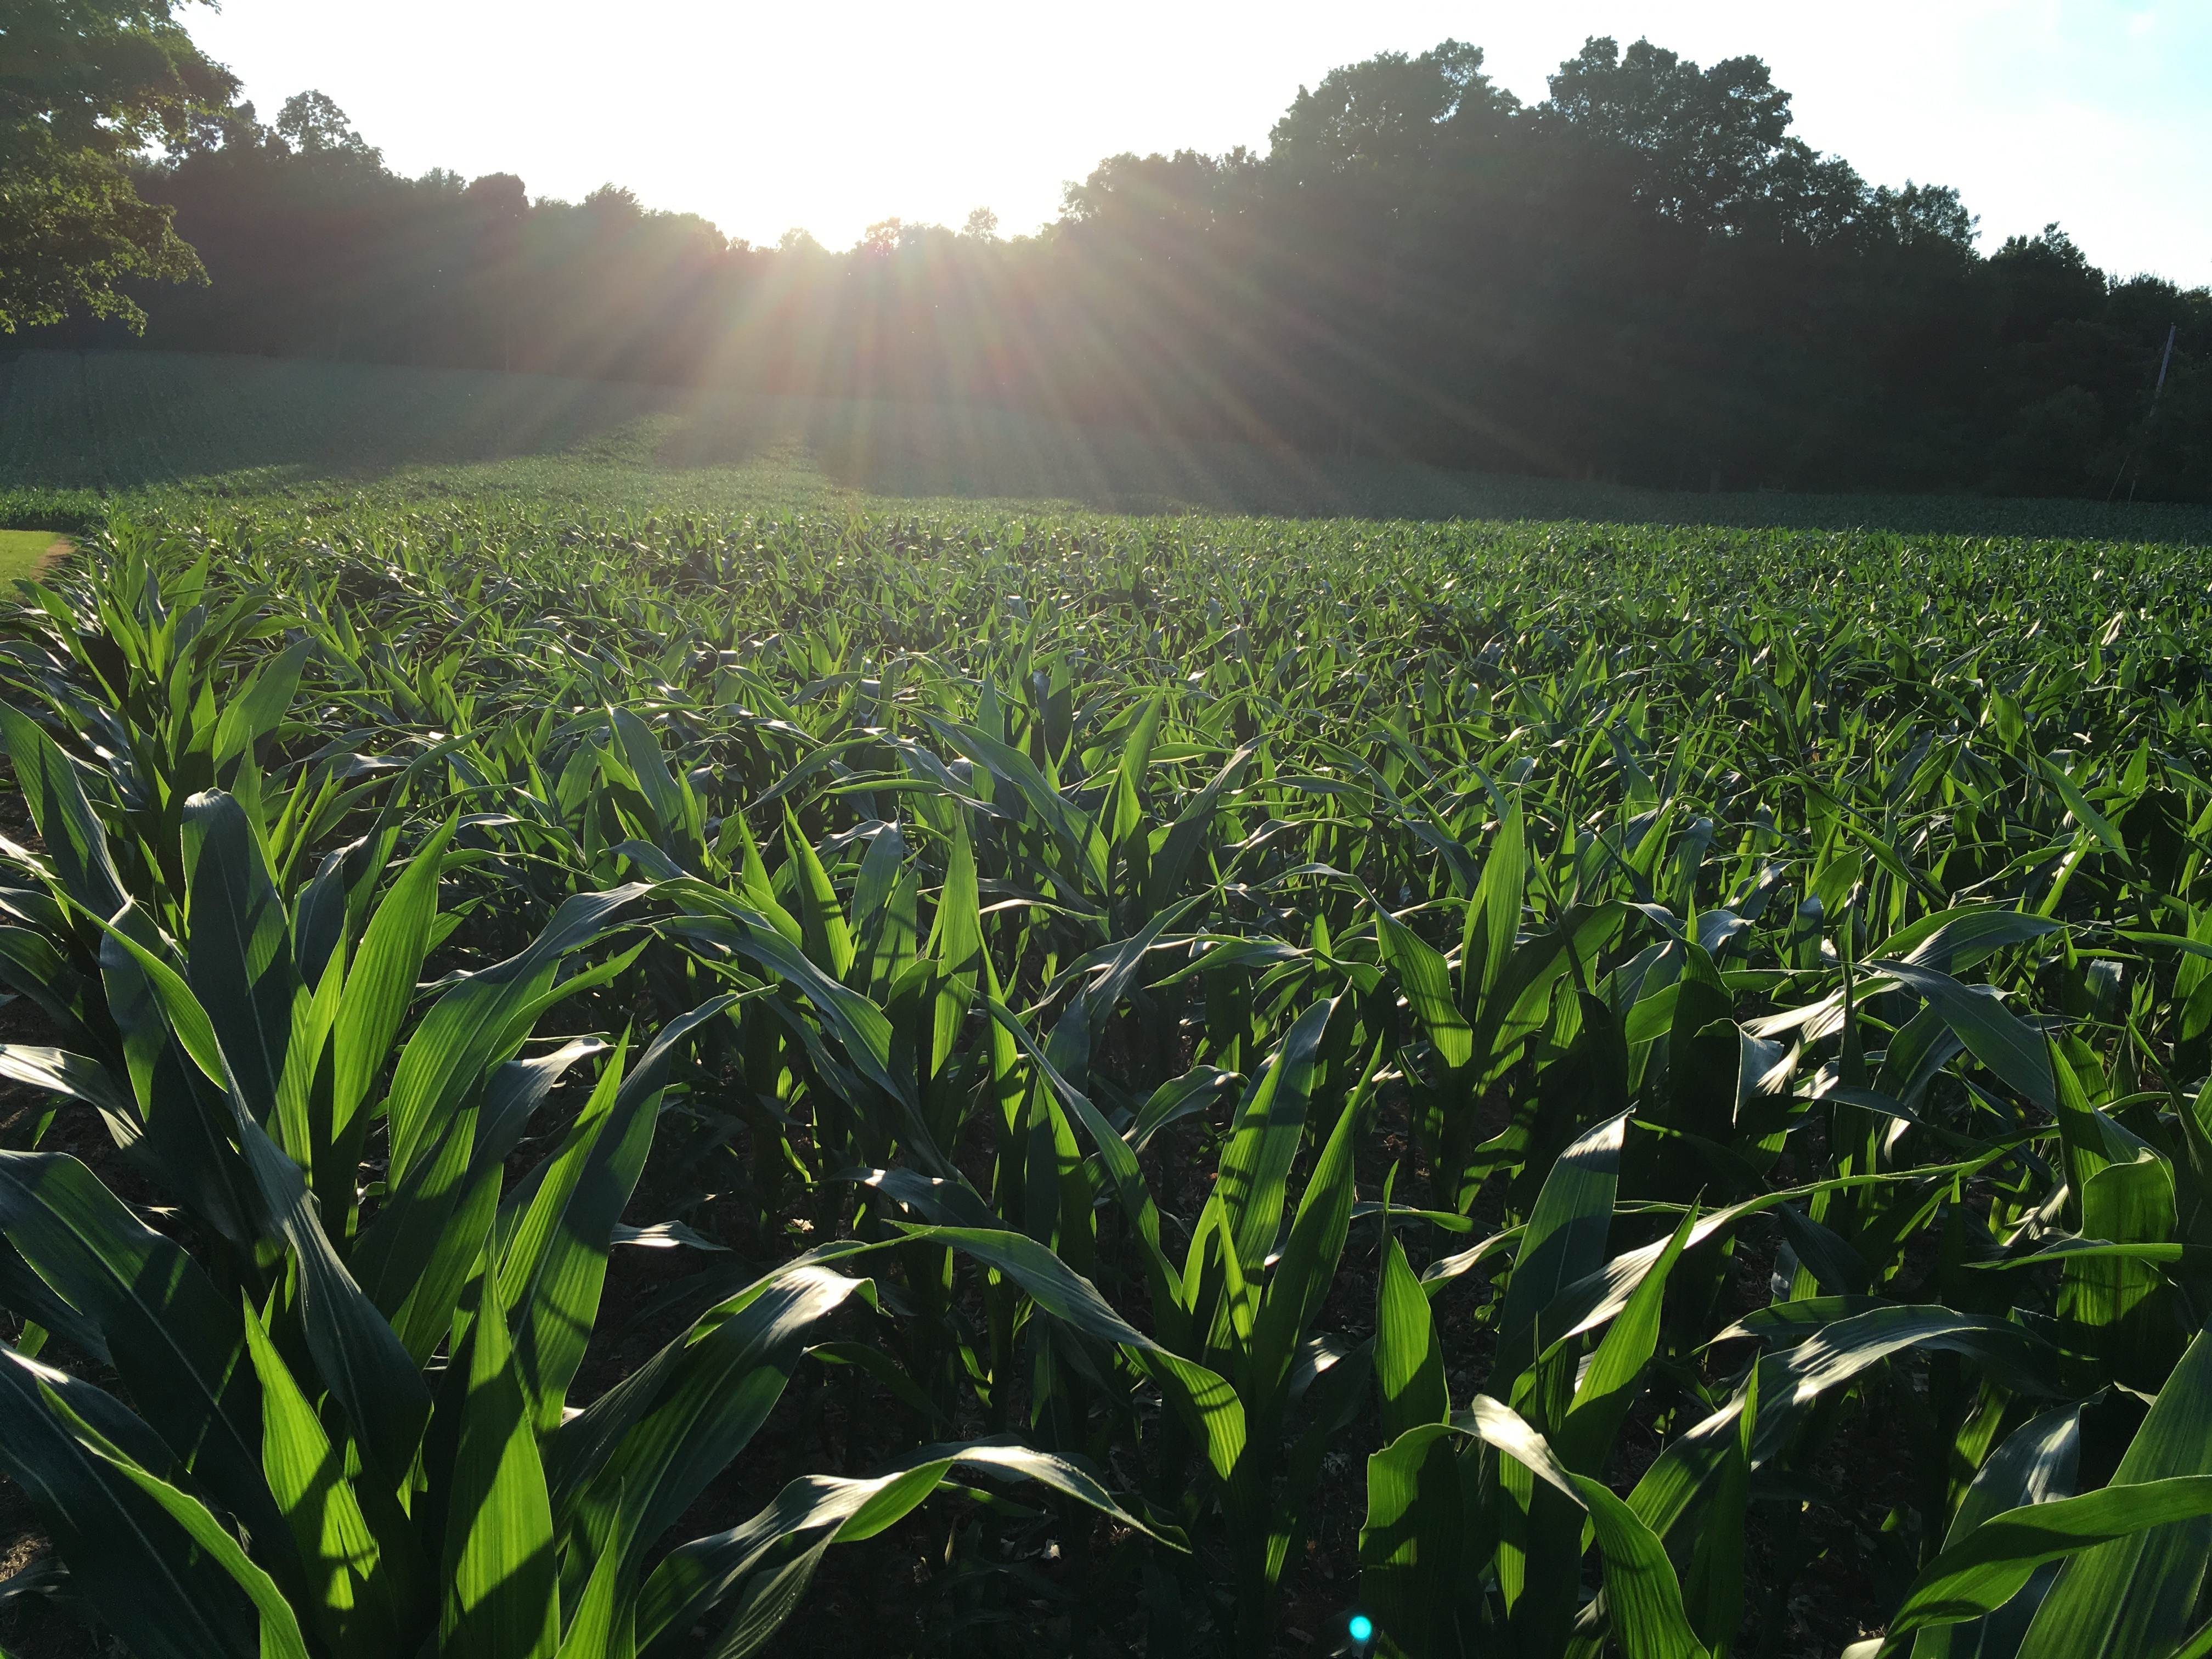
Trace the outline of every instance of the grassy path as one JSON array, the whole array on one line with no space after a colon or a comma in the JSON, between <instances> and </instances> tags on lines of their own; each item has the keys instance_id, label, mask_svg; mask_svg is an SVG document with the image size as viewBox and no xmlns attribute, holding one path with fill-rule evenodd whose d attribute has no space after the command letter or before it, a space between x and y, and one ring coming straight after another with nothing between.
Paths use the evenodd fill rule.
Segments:
<instances>
[{"instance_id":1,"label":"grassy path","mask_svg":"<svg viewBox=\"0 0 2212 1659\"><path fill-rule=\"evenodd\" d=\"M67 542L50 530L0 530L0 583L12 582L15 579L34 574L46 555L56 549L66 549Z\"/></svg>"}]
</instances>

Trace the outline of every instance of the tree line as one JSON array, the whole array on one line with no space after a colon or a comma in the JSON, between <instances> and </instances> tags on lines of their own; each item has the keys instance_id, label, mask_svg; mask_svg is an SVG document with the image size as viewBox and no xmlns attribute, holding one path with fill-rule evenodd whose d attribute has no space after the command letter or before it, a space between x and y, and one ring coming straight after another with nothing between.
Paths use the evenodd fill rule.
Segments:
<instances>
[{"instance_id":1,"label":"tree line","mask_svg":"<svg viewBox=\"0 0 2212 1659\"><path fill-rule=\"evenodd\" d=\"M152 289L162 269L118 280L121 304L17 334L21 345L112 343L622 378L799 394L986 403L1043 416L1328 452L1405 455L1446 466L1604 477L1670 488L1905 489L2212 499L2212 291L2102 272L2057 226L1978 252L1975 221L1953 189L1875 185L1791 135L1790 98L1753 56L1702 66L1648 42L1590 39L1527 105L1486 76L1481 50L1456 41L1337 69L1292 100L1261 151L1111 156L1066 192L1063 216L1036 235L1003 240L981 209L961 230L885 220L842 253L794 231L773 248L729 239L699 216L648 210L613 185L573 204L532 198L516 175L398 177L326 96L302 93L264 125L249 104L215 109L164 134L164 159L137 161L131 181L205 264L206 285Z\"/></svg>"}]
</instances>

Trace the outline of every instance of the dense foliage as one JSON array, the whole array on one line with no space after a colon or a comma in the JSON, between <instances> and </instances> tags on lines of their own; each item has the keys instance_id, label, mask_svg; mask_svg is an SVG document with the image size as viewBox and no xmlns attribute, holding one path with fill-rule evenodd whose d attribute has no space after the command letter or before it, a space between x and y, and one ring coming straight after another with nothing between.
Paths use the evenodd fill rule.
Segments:
<instances>
[{"instance_id":1,"label":"dense foliage","mask_svg":"<svg viewBox=\"0 0 2212 1659\"><path fill-rule=\"evenodd\" d=\"M1790 98L1753 57L1701 66L1648 44L1597 40L1560 68L1545 102L1524 107L1482 74L1480 51L1456 42L1338 69L1292 101L1261 154L1111 156L1068 193L1063 219L1036 236L1001 241L983 210L963 233L887 219L839 255L795 232L776 250L731 242L696 215L650 212L612 184L574 204L529 198L516 175L397 177L321 94L295 97L270 128L245 111L140 180L208 262L210 289L161 296L149 343L167 348L610 376L772 392L971 403L1209 438L1257 438L1325 453L1407 454L1444 465L1686 488L1966 489L2032 494L2212 499L2212 297L2149 276L2108 277L2057 226L1978 254L1972 215L1949 189L1875 186L1790 135ZM63 330L64 343L120 340L116 330ZM2170 340L2173 365L2150 418Z\"/></svg>"},{"instance_id":2,"label":"dense foliage","mask_svg":"<svg viewBox=\"0 0 2212 1659\"><path fill-rule=\"evenodd\" d=\"M862 1540L906 1528L840 1649L1269 1653L1366 1632L1388 1653L1685 1656L1790 1650L1807 1604L1820 1651L1886 1624L1867 1651L2156 1659L2202 1648L2212 1511L2212 757L2202 575L2160 548L1843 536L972 517L578 521L477 509L124 524L6 617L1 728L39 844L9 844L0 972L51 1028L0 1061L53 1102L0 1156L0 1301L22 1322L0 1360L0 1456L55 1546L39 1581L145 1655L750 1653ZM842 1455L739 1504L744 1483L835 1397ZM83 1161L30 1140L94 1112L115 1148ZM659 1246L703 1263L651 1286L619 1262Z\"/></svg>"},{"instance_id":3,"label":"dense foliage","mask_svg":"<svg viewBox=\"0 0 2212 1659\"><path fill-rule=\"evenodd\" d=\"M205 277L198 259L173 228L173 208L140 197L129 164L134 154L155 143L178 151L213 142L240 89L235 77L200 54L175 18L176 0L14 0L0 20L0 332L56 322L80 313L143 332L146 315L125 285Z\"/></svg>"}]
</instances>

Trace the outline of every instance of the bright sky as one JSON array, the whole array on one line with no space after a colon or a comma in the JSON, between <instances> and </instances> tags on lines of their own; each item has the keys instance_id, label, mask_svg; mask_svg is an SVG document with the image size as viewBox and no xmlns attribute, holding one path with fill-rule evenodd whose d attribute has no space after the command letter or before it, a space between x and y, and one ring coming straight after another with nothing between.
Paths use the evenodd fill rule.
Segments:
<instances>
[{"instance_id":1,"label":"bright sky","mask_svg":"<svg viewBox=\"0 0 2212 1659\"><path fill-rule=\"evenodd\" d=\"M1795 99L1797 133L1816 148L1842 154L1873 181L1954 184L1981 219L1984 244L2058 220L2106 269L2212 285L2212 0L1863 0L1838 7L1774 3L1774 0L1367 1L1323 5L1307 0L1118 0L1112 7L983 0L228 0L220 15L193 6L184 15L203 47L238 72L267 120L289 94L313 86L330 94L400 172L519 173L532 194L574 199L606 180L629 185L650 206L699 211L728 233L766 243L795 225L839 247L883 216L959 224L972 206L990 205L1011 234L1056 216L1061 185L1115 151L1266 146L1267 131L1301 84L1382 50L1419 51L1451 36L1485 46L1494 76L1527 100L1543 96L1545 76L1591 34L1650 38L1703 63L1741 52L1762 56Z\"/></svg>"}]
</instances>

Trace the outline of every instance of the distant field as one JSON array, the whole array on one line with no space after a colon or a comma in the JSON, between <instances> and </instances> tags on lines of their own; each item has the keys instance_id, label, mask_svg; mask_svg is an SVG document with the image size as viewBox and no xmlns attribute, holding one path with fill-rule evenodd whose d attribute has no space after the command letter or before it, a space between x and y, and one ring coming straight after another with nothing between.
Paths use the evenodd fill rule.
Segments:
<instances>
[{"instance_id":1,"label":"distant field","mask_svg":"<svg viewBox=\"0 0 2212 1659\"><path fill-rule=\"evenodd\" d=\"M1190 443L1137 433L1038 422L995 410L689 392L681 389L489 373L171 354L30 352L0 373L0 488L283 497L296 504L368 496L382 503L510 495L605 510L711 512L959 500L1138 513L1188 510L1293 517L1548 520L2025 536L2212 544L2212 509L1965 497L1658 493L1600 483L1455 473L1381 458L1310 456L1246 444Z\"/></svg>"}]
</instances>

